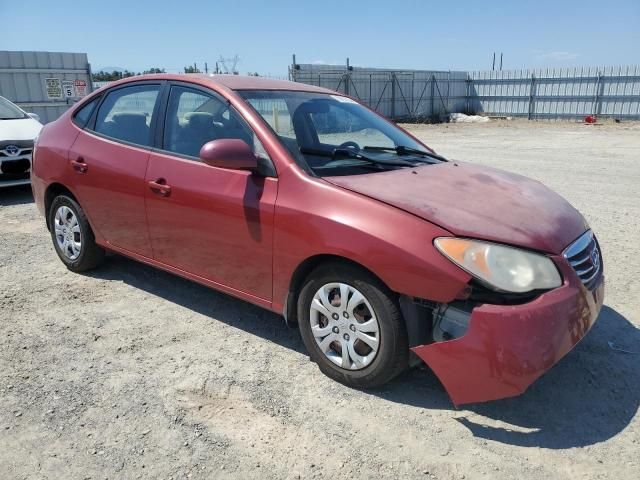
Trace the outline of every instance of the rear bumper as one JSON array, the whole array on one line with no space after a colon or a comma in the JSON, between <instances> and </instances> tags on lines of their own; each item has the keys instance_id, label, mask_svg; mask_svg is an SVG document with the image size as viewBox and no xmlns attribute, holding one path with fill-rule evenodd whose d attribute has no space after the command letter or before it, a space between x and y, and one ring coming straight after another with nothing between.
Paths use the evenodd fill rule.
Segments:
<instances>
[{"instance_id":1,"label":"rear bumper","mask_svg":"<svg viewBox=\"0 0 640 480\"><path fill-rule=\"evenodd\" d=\"M455 405L493 400L519 395L571 350L587 333L595 321L602 305L604 293L604 275L591 291L587 290L567 263L562 261L560 267L565 280L563 286L543 294L530 303L515 306L481 305L473 310L468 329L464 336L454 340L419 346L411 349L436 373Z\"/></svg>"},{"instance_id":2,"label":"rear bumper","mask_svg":"<svg viewBox=\"0 0 640 480\"><path fill-rule=\"evenodd\" d=\"M31 184L32 192L34 197L34 201L40 213L44 216L46 216L45 207L45 199L44 199L46 187L47 186L43 180L32 173L31 178Z\"/></svg>"}]
</instances>

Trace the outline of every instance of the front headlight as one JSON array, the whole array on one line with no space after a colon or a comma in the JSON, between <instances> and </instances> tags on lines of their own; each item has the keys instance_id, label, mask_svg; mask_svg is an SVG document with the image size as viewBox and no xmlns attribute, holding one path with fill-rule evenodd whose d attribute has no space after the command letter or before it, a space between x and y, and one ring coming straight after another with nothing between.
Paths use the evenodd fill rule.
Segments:
<instances>
[{"instance_id":1,"label":"front headlight","mask_svg":"<svg viewBox=\"0 0 640 480\"><path fill-rule=\"evenodd\" d=\"M435 239L434 243L438 250L456 264L474 276L493 287L500 290L517 293L523 293L538 289L547 289L559 287L562 282L559 272L553 262L546 256L507 246L492 243L473 240L449 237L440 237Z\"/></svg>"},{"instance_id":2,"label":"front headlight","mask_svg":"<svg viewBox=\"0 0 640 480\"><path fill-rule=\"evenodd\" d=\"M31 172L35 171L34 170L35 158L36 158L37 144L39 140L42 128L36 136L33 141L32 153L31 158Z\"/></svg>"}]
</instances>

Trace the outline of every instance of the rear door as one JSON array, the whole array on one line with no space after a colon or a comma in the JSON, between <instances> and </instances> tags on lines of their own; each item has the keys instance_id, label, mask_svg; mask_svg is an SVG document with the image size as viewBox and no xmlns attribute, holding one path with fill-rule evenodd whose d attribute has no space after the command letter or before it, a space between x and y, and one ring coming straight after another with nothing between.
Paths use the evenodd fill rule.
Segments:
<instances>
[{"instance_id":1,"label":"rear door","mask_svg":"<svg viewBox=\"0 0 640 480\"><path fill-rule=\"evenodd\" d=\"M147 227L145 207L145 175L150 153L159 97L162 85L158 83L131 84L108 91L102 97L101 102L84 129L78 136L69 154L69 168L74 171L74 184L77 195L92 221L92 225L107 242L113 246L148 257L152 255Z\"/></svg>"},{"instance_id":2,"label":"rear door","mask_svg":"<svg viewBox=\"0 0 640 480\"><path fill-rule=\"evenodd\" d=\"M158 136L159 149L151 153L147 174L146 202L150 236L155 259L171 266L214 282L229 289L242 292L266 301L271 300L273 215L278 183L276 176L257 176L250 172L212 167L200 161L199 152L203 144L214 139L237 138L246 141L265 162L270 162L258 139L240 116L225 99L208 90L173 84L170 91L164 117L164 128Z\"/></svg>"}]
</instances>

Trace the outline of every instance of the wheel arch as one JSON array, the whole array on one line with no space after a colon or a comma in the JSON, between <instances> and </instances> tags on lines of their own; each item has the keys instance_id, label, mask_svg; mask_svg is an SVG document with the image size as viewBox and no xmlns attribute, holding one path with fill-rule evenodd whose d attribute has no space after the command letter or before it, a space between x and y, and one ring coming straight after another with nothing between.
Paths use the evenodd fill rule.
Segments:
<instances>
[{"instance_id":1,"label":"wheel arch","mask_svg":"<svg viewBox=\"0 0 640 480\"><path fill-rule=\"evenodd\" d=\"M67 187L60 183L54 182L47 186L44 197L44 202L46 225L50 231L50 209L54 199L58 196L62 195L66 195L68 196L78 203L79 203L75 195Z\"/></svg>"},{"instance_id":2,"label":"wheel arch","mask_svg":"<svg viewBox=\"0 0 640 480\"><path fill-rule=\"evenodd\" d=\"M315 268L326 262L334 262L352 266L365 272L377 280L396 296L397 303L407 330L410 346L422 345L430 338L432 326L428 321L430 314L430 309L416 301L411 297L397 292L390 288L382 278L370 269L358 262L343 256L332 254L319 254L310 257L301 262L292 275L283 313L287 326L291 328L297 327L297 305L298 297L304 281Z\"/></svg>"},{"instance_id":3,"label":"wheel arch","mask_svg":"<svg viewBox=\"0 0 640 480\"><path fill-rule=\"evenodd\" d=\"M315 268L324 263L331 262L339 263L357 268L372 276L388 288L387 284L374 272L360 263L346 257L334 254L328 254L324 253L311 256L302 261L295 269L291 277L284 310L283 315L288 326L294 328L297 324L297 310L296 306L299 293L303 285L304 281Z\"/></svg>"}]
</instances>

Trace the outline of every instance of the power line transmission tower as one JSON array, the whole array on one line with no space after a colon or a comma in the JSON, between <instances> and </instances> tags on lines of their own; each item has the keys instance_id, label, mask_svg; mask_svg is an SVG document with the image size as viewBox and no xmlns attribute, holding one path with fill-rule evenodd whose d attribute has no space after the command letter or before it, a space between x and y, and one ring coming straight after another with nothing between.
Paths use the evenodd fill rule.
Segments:
<instances>
[{"instance_id":1,"label":"power line transmission tower","mask_svg":"<svg viewBox=\"0 0 640 480\"><path fill-rule=\"evenodd\" d=\"M234 57L230 58L224 58L220 56L219 62L222 67L224 73L237 75L238 73L237 66L240 61L239 55L238 57L237 53Z\"/></svg>"}]
</instances>

